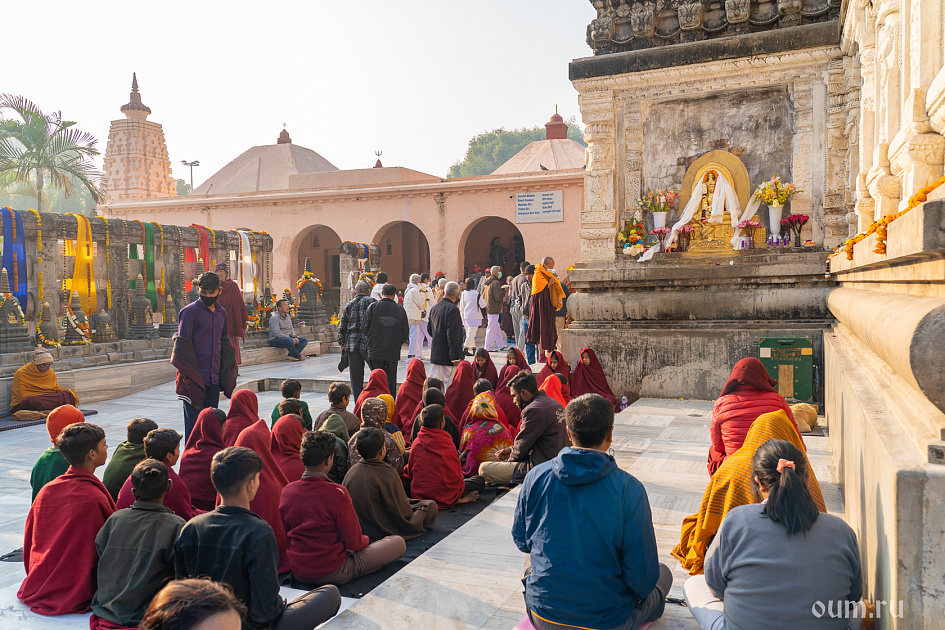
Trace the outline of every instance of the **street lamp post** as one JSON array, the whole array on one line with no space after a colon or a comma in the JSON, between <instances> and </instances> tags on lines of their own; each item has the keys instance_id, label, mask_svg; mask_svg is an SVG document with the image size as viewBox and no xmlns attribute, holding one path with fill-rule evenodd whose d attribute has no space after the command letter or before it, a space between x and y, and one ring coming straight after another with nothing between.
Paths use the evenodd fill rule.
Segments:
<instances>
[{"instance_id":1,"label":"street lamp post","mask_svg":"<svg viewBox=\"0 0 945 630\"><path fill-rule=\"evenodd\" d=\"M195 161L189 162L185 160L182 160L182 164L190 167L190 179L191 191L193 191L193 167L200 165L199 161Z\"/></svg>"}]
</instances>

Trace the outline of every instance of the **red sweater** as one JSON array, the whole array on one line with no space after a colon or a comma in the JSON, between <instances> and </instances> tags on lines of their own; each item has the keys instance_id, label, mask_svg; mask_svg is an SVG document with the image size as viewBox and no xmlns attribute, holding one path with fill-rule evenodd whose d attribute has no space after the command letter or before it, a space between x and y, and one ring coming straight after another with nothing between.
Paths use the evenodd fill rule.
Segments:
<instances>
[{"instance_id":1,"label":"red sweater","mask_svg":"<svg viewBox=\"0 0 945 630\"><path fill-rule=\"evenodd\" d=\"M171 510L186 521L203 512L203 511L193 507L190 494L183 480L172 468L168 468L169 478L172 484L170 490L164 497L164 506ZM130 508L135 501L131 477L129 476L120 490L116 504L116 510Z\"/></svg>"},{"instance_id":2,"label":"red sweater","mask_svg":"<svg viewBox=\"0 0 945 630\"><path fill-rule=\"evenodd\" d=\"M324 475L304 477L287 485L282 492L279 511L284 523L289 543L287 554L290 570L302 582L315 581L341 567L346 559L346 551L357 552L367 547L371 541L363 534L349 494L345 487L332 482Z\"/></svg>"},{"instance_id":3,"label":"red sweater","mask_svg":"<svg viewBox=\"0 0 945 630\"><path fill-rule=\"evenodd\" d=\"M710 430L713 449L718 453L729 457L742 446L751 424L761 415L783 409L796 428L796 423L789 406L783 397L775 392L763 392L750 387L739 385L734 392L720 397L715 402Z\"/></svg>"},{"instance_id":4,"label":"red sweater","mask_svg":"<svg viewBox=\"0 0 945 630\"><path fill-rule=\"evenodd\" d=\"M464 491L464 479L457 451L450 435L445 430L421 427L416 440L412 443L408 465L405 470L404 477L411 481L411 497L415 499L435 500L441 509L452 507L462 496Z\"/></svg>"}]
</instances>

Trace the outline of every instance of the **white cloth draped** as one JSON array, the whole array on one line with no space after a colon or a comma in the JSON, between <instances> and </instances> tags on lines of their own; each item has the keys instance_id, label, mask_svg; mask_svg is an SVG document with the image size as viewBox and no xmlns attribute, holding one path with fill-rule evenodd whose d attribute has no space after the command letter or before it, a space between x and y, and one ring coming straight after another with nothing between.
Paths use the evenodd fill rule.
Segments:
<instances>
[{"instance_id":1,"label":"white cloth draped","mask_svg":"<svg viewBox=\"0 0 945 630\"><path fill-rule=\"evenodd\" d=\"M252 261L252 251L248 233L244 231L237 231L240 239L240 245L237 264L238 270L238 281L240 288L243 292L252 292L253 280L256 274L256 268ZM260 281L257 285L256 299L261 299L263 288Z\"/></svg>"}]
</instances>

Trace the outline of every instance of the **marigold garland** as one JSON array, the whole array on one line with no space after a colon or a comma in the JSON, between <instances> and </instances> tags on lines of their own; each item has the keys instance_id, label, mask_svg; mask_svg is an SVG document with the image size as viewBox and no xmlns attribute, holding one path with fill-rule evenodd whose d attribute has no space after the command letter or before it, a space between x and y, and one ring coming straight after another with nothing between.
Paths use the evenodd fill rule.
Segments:
<instances>
[{"instance_id":1,"label":"marigold garland","mask_svg":"<svg viewBox=\"0 0 945 630\"><path fill-rule=\"evenodd\" d=\"M853 260L853 249L855 245L875 233L877 237L877 243L872 252L882 255L886 255L887 226L893 221L899 218L926 201L929 194L940 186L945 185L945 177L941 177L931 184L922 188L910 198L907 207L901 211L887 215L879 220L870 224L866 231L858 234L845 242L843 246L836 249L829 256L838 255L841 251L845 252L847 260Z\"/></svg>"}]
</instances>

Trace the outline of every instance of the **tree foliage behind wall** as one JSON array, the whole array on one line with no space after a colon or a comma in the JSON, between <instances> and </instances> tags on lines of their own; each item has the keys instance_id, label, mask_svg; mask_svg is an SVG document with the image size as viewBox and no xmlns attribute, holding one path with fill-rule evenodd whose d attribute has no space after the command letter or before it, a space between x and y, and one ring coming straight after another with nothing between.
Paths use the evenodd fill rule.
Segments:
<instances>
[{"instance_id":1,"label":"tree foliage behind wall","mask_svg":"<svg viewBox=\"0 0 945 630\"><path fill-rule=\"evenodd\" d=\"M470 142L464 159L453 164L450 168L448 177L460 177L489 175L531 142L545 139L545 131L544 127L536 127L511 130L500 128L477 135ZM569 127L568 138L585 145L582 130L573 116L565 121Z\"/></svg>"}]
</instances>

